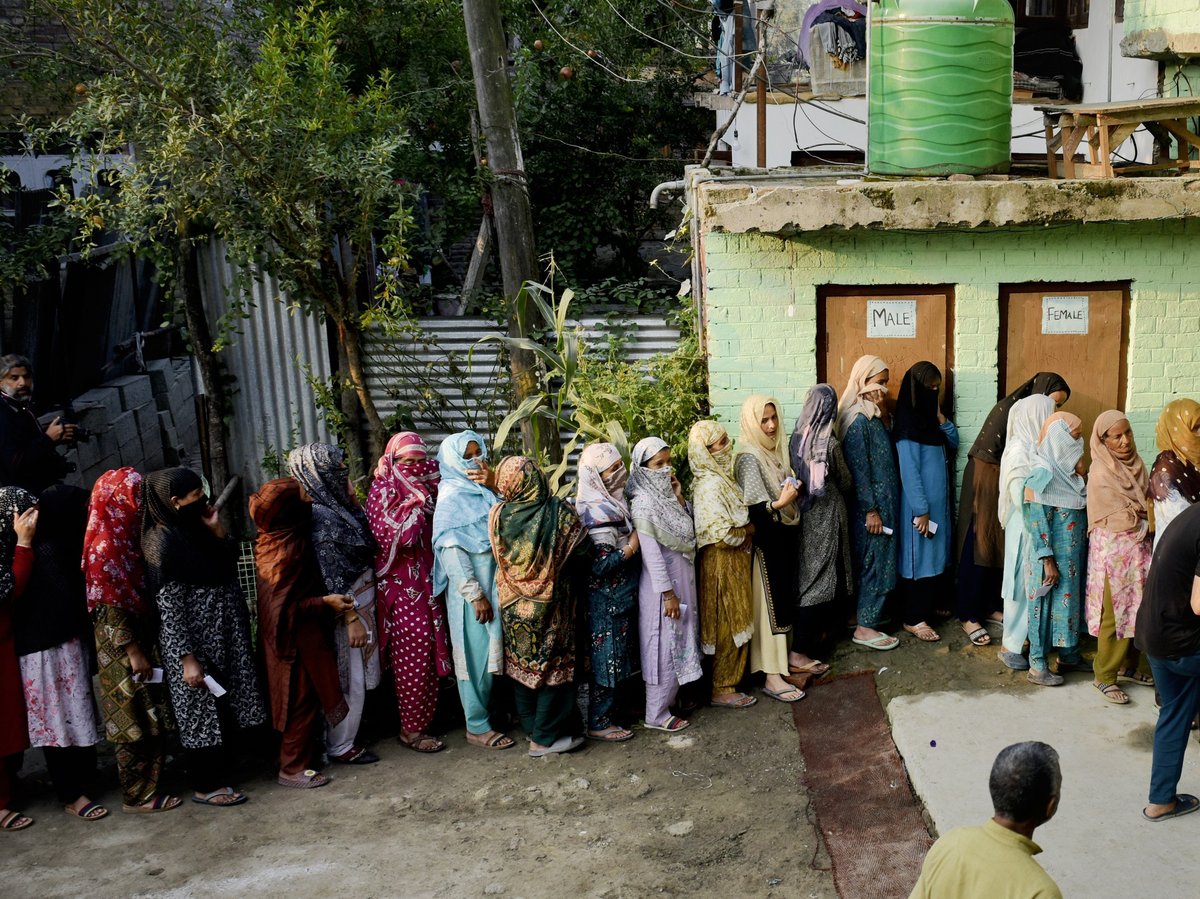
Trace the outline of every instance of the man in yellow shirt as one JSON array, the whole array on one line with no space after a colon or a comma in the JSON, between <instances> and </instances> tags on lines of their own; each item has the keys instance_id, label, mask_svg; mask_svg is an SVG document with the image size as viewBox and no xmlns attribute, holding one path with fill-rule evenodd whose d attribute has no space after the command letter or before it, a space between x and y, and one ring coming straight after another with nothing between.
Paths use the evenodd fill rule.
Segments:
<instances>
[{"instance_id":1,"label":"man in yellow shirt","mask_svg":"<svg viewBox=\"0 0 1200 899\"><path fill-rule=\"evenodd\" d=\"M1032 857L1043 850L1031 839L1035 829L1050 820L1058 809L1062 776L1057 752L1046 743L1026 741L1003 748L993 764L989 784L994 810L993 818L981 826L965 826L954 829L938 839L928 852L910 899L1060 899L1063 895L1054 881Z\"/></svg>"}]
</instances>

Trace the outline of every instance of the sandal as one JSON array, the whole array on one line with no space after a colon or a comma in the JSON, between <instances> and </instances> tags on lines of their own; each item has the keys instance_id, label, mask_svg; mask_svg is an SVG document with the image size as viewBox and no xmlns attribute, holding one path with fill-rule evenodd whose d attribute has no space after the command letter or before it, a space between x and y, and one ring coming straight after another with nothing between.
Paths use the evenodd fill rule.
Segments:
<instances>
[{"instance_id":1,"label":"sandal","mask_svg":"<svg viewBox=\"0 0 1200 899\"><path fill-rule=\"evenodd\" d=\"M329 776L312 769L306 769L301 774L289 777L281 774L277 778L277 783L282 786L300 789L314 789L328 784L332 780Z\"/></svg>"},{"instance_id":2,"label":"sandal","mask_svg":"<svg viewBox=\"0 0 1200 899\"><path fill-rule=\"evenodd\" d=\"M763 692L768 696L781 702L790 703L798 702L806 697L806 693L804 691L794 687L781 691L773 691L763 686ZM784 698L794 694L794 698Z\"/></svg>"},{"instance_id":3,"label":"sandal","mask_svg":"<svg viewBox=\"0 0 1200 899\"><path fill-rule=\"evenodd\" d=\"M1200 798L1190 794L1177 794L1175 808L1169 812L1155 816L1149 816L1144 808L1141 815L1148 821L1159 821L1188 814L1200 808Z\"/></svg>"},{"instance_id":4,"label":"sandal","mask_svg":"<svg viewBox=\"0 0 1200 899\"><path fill-rule=\"evenodd\" d=\"M742 693L728 694L737 698L726 701L719 701L715 698L710 699L710 703L713 707L732 709L743 709L748 708L756 704L758 698Z\"/></svg>"},{"instance_id":5,"label":"sandal","mask_svg":"<svg viewBox=\"0 0 1200 899\"><path fill-rule=\"evenodd\" d=\"M921 622L914 626L904 625L904 629L922 642L938 642L942 639L933 628L925 622Z\"/></svg>"},{"instance_id":6,"label":"sandal","mask_svg":"<svg viewBox=\"0 0 1200 899\"><path fill-rule=\"evenodd\" d=\"M226 787L198 796L193 795L192 799L193 803L218 807L226 807L238 805L246 802L248 798L245 794L235 790L231 787Z\"/></svg>"},{"instance_id":7,"label":"sandal","mask_svg":"<svg viewBox=\"0 0 1200 899\"><path fill-rule=\"evenodd\" d=\"M490 731L489 734L485 734L477 735L467 732L466 737L467 741L473 745L492 750L503 750L511 748L515 745L514 741L505 734L498 731ZM483 740L472 740L471 736L480 736L487 738Z\"/></svg>"},{"instance_id":8,"label":"sandal","mask_svg":"<svg viewBox=\"0 0 1200 899\"><path fill-rule=\"evenodd\" d=\"M109 815L108 809L96 802L92 801L87 803L84 807L76 811L67 806L64 807L64 811L69 815L87 821L96 821L104 818Z\"/></svg>"},{"instance_id":9,"label":"sandal","mask_svg":"<svg viewBox=\"0 0 1200 899\"><path fill-rule=\"evenodd\" d=\"M990 645L991 641L991 637L983 626L979 626L969 631L964 624L962 628L967 635L969 640L973 645L981 647Z\"/></svg>"},{"instance_id":10,"label":"sandal","mask_svg":"<svg viewBox=\"0 0 1200 899\"><path fill-rule=\"evenodd\" d=\"M1130 701L1128 695L1124 693L1118 685L1114 683L1094 682L1093 684L1102 694L1105 700L1111 703L1118 704L1126 704Z\"/></svg>"},{"instance_id":11,"label":"sandal","mask_svg":"<svg viewBox=\"0 0 1200 899\"><path fill-rule=\"evenodd\" d=\"M358 765L364 765L376 763L380 760L378 756L372 752L362 747L355 746L341 755L330 755L330 760L339 764Z\"/></svg>"},{"instance_id":12,"label":"sandal","mask_svg":"<svg viewBox=\"0 0 1200 899\"><path fill-rule=\"evenodd\" d=\"M789 673L796 674L806 674L810 675L815 679L823 676L831 670L831 665L815 659L805 666L794 666L789 663Z\"/></svg>"},{"instance_id":13,"label":"sandal","mask_svg":"<svg viewBox=\"0 0 1200 899\"><path fill-rule=\"evenodd\" d=\"M130 814L147 814L168 811L179 807L182 803L182 799L176 796L161 794L157 794L149 800L136 806L122 805L122 812Z\"/></svg>"},{"instance_id":14,"label":"sandal","mask_svg":"<svg viewBox=\"0 0 1200 899\"><path fill-rule=\"evenodd\" d=\"M584 744L585 740L581 737L568 736L559 737L552 745L539 749L531 749L527 752L530 758L541 758L548 755L572 752Z\"/></svg>"},{"instance_id":15,"label":"sandal","mask_svg":"<svg viewBox=\"0 0 1200 899\"><path fill-rule=\"evenodd\" d=\"M9 831L14 832L25 829L33 824L34 820L21 813L13 811L10 811L0 819L0 831Z\"/></svg>"},{"instance_id":16,"label":"sandal","mask_svg":"<svg viewBox=\"0 0 1200 899\"><path fill-rule=\"evenodd\" d=\"M1156 685L1153 676L1148 674L1144 674L1134 669L1124 669L1117 672L1117 677L1118 681L1123 680L1130 681L1137 684L1152 687Z\"/></svg>"},{"instance_id":17,"label":"sandal","mask_svg":"<svg viewBox=\"0 0 1200 899\"><path fill-rule=\"evenodd\" d=\"M852 643L879 651L885 651L894 649L899 645L899 641L896 637L885 634L880 634L879 636L865 640L852 637Z\"/></svg>"},{"instance_id":18,"label":"sandal","mask_svg":"<svg viewBox=\"0 0 1200 899\"><path fill-rule=\"evenodd\" d=\"M418 733L406 738L402 732L398 739L401 744L419 753L435 753L443 750L447 747L444 742L428 734Z\"/></svg>"},{"instance_id":19,"label":"sandal","mask_svg":"<svg viewBox=\"0 0 1200 899\"><path fill-rule=\"evenodd\" d=\"M594 733L590 730L586 732L587 739L600 742L617 743L622 743L627 741L633 739L635 733L615 725L611 725L602 729L600 733Z\"/></svg>"},{"instance_id":20,"label":"sandal","mask_svg":"<svg viewBox=\"0 0 1200 899\"><path fill-rule=\"evenodd\" d=\"M655 725L648 722L644 722L643 726L648 729L669 732L675 732L686 728L690 726L690 721L678 717L670 714L666 721L663 725Z\"/></svg>"}]
</instances>

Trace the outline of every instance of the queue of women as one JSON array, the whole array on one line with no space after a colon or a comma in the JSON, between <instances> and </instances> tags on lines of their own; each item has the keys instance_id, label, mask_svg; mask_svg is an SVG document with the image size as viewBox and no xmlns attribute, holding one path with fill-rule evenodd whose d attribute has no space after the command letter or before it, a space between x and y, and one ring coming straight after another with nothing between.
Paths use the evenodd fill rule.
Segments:
<instances>
[{"instance_id":1,"label":"queue of women","mask_svg":"<svg viewBox=\"0 0 1200 899\"><path fill-rule=\"evenodd\" d=\"M256 534L258 654L237 573L238 546L222 527L197 474L179 467L142 476L129 467L106 473L90 493L57 485L36 498L17 488L0 488L0 827L19 831L33 822L10 807L22 751L40 747L64 811L91 822L109 814L90 794L96 774L97 699L105 737L114 745L124 813L164 813L183 801L159 789L171 731L177 732L194 802L221 808L242 803L228 747L238 731L269 722L280 735L277 783L307 789L330 782L320 762L363 766L379 759L357 740L366 696L386 675L396 696L402 745L426 754L446 747L432 732L441 678L454 677L470 743L482 750L512 749L507 708L514 709L533 757L572 751L587 738L616 744L634 738L630 723L669 733L687 728L697 703L687 685L710 679L710 705L738 711L756 703L747 673L762 674L762 695L786 703L801 701L845 627L855 645L891 651L889 597L905 632L936 643L935 615L951 604L971 644L990 645L989 627L1002 628L1000 658L1038 685L1060 685L1064 672L1091 668L1078 651L1083 624L1098 640L1093 682L1105 701L1129 702L1119 683L1154 683L1130 640L1155 538L1184 507L1200 500L1200 404L1181 399L1168 406L1158 426L1159 458L1147 473L1122 412L1104 412L1092 428L1090 480L1084 480L1081 420L1057 409L1070 395L1061 376L1041 372L997 404L970 450L957 528L951 510L958 432L939 405L942 372L921 361L904 374L892 415L887 361L868 355L855 362L841 398L829 384L812 387L789 438L779 402L753 395L743 405L736 448L721 423L698 421L688 438L693 500L685 498L667 443L651 436L634 445L628 467L613 444L590 444L580 455L574 501L557 498L533 460L508 456L492 466L484 437L468 430L445 439L434 456L415 432L393 436L376 468L364 506L355 497L340 448L304 445L289 455L290 476L265 483L248 504ZM586 722L579 720L576 683L587 684Z\"/></svg>"}]
</instances>

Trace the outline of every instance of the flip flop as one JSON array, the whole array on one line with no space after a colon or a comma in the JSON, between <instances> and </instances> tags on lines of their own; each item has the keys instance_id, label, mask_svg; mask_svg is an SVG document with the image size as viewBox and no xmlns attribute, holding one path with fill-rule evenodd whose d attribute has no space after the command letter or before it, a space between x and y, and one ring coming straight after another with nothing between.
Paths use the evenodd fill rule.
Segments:
<instances>
[{"instance_id":1,"label":"flip flop","mask_svg":"<svg viewBox=\"0 0 1200 899\"><path fill-rule=\"evenodd\" d=\"M527 754L532 758L540 758L552 754L567 753L573 751L583 745L585 741L582 737L565 736L561 737L549 746L538 750L530 749Z\"/></svg>"},{"instance_id":2,"label":"flip flop","mask_svg":"<svg viewBox=\"0 0 1200 899\"><path fill-rule=\"evenodd\" d=\"M68 807L64 807L64 811L69 815L89 822L101 820L109 815L109 811L105 807L94 801L89 803L76 812ZM100 814L92 814L98 811Z\"/></svg>"},{"instance_id":3,"label":"flip flop","mask_svg":"<svg viewBox=\"0 0 1200 899\"><path fill-rule=\"evenodd\" d=\"M807 674L812 676L818 678L828 673L831 669L830 665L819 660L812 660L808 665L802 666L794 666L789 663L789 673L800 674Z\"/></svg>"},{"instance_id":4,"label":"flip flop","mask_svg":"<svg viewBox=\"0 0 1200 899\"><path fill-rule=\"evenodd\" d=\"M643 724L644 728L671 733L684 729L690 726L690 721L678 717L674 715L670 715L664 725L655 725L645 721Z\"/></svg>"},{"instance_id":5,"label":"flip flop","mask_svg":"<svg viewBox=\"0 0 1200 899\"><path fill-rule=\"evenodd\" d=\"M879 651L886 651L894 649L899 645L899 641L896 637L885 634L879 636L868 640L863 640L856 638L852 638L852 643Z\"/></svg>"},{"instance_id":6,"label":"flip flop","mask_svg":"<svg viewBox=\"0 0 1200 899\"><path fill-rule=\"evenodd\" d=\"M1104 699L1109 702L1115 704L1126 704L1130 701L1128 696L1116 683L1092 683L1101 693ZM1116 698L1116 693L1120 693L1124 698Z\"/></svg>"},{"instance_id":7,"label":"flip flop","mask_svg":"<svg viewBox=\"0 0 1200 899\"><path fill-rule=\"evenodd\" d=\"M225 787L199 797L192 795L191 801L198 804L222 808L239 805L248 801L248 797L243 793L235 791L230 787ZM229 796L234 798L227 802L214 801L220 796Z\"/></svg>"},{"instance_id":8,"label":"flip flop","mask_svg":"<svg viewBox=\"0 0 1200 899\"><path fill-rule=\"evenodd\" d=\"M927 642L931 643L940 642L941 638L933 628L926 622L921 622L917 625L913 626L904 625L904 630L910 633L922 642ZM926 636L924 634L932 634L932 637Z\"/></svg>"},{"instance_id":9,"label":"flip flop","mask_svg":"<svg viewBox=\"0 0 1200 899\"><path fill-rule=\"evenodd\" d=\"M967 633L968 639L973 645L983 647L991 644L991 636L987 633L986 628L981 626Z\"/></svg>"},{"instance_id":10,"label":"flip flop","mask_svg":"<svg viewBox=\"0 0 1200 899\"><path fill-rule=\"evenodd\" d=\"M179 807L182 803L182 798L164 794L157 794L145 803L134 806L122 805L122 812L129 814L148 814L168 811Z\"/></svg>"},{"instance_id":11,"label":"flip flop","mask_svg":"<svg viewBox=\"0 0 1200 899\"><path fill-rule=\"evenodd\" d=\"M277 783L282 786L299 789L313 789L326 785L331 782L331 778L327 775L312 769L306 769L299 775L292 777L278 776Z\"/></svg>"},{"instance_id":12,"label":"flip flop","mask_svg":"<svg viewBox=\"0 0 1200 899\"><path fill-rule=\"evenodd\" d=\"M748 708L756 704L758 698L743 693L731 694L739 697L731 701L718 701L714 699L710 699L710 703L713 707L731 709L743 709Z\"/></svg>"},{"instance_id":13,"label":"flip flop","mask_svg":"<svg viewBox=\"0 0 1200 899\"><path fill-rule=\"evenodd\" d=\"M1147 815L1145 809L1142 810L1142 817L1149 821L1156 822L1189 814L1200 808L1200 798L1190 794L1176 794L1176 806L1172 811L1156 816Z\"/></svg>"},{"instance_id":14,"label":"flip flop","mask_svg":"<svg viewBox=\"0 0 1200 899\"><path fill-rule=\"evenodd\" d=\"M795 687L791 687L787 690L781 691L773 691L763 686L763 693L772 698L784 703L790 704L801 700L806 697L806 692ZM792 699L785 699L784 697L793 693L798 695Z\"/></svg>"},{"instance_id":15,"label":"flip flop","mask_svg":"<svg viewBox=\"0 0 1200 899\"><path fill-rule=\"evenodd\" d=\"M5 831L14 832L25 829L33 824L34 820L23 814L15 811L11 811L0 820L0 831Z\"/></svg>"},{"instance_id":16,"label":"flip flop","mask_svg":"<svg viewBox=\"0 0 1200 899\"><path fill-rule=\"evenodd\" d=\"M607 730L607 733L600 735L593 735L589 730L585 735L587 739L599 742L616 743L621 743L626 742L634 738L634 732L613 725L613 730Z\"/></svg>"},{"instance_id":17,"label":"flip flop","mask_svg":"<svg viewBox=\"0 0 1200 899\"><path fill-rule=\"evenodd\" d=\"M468 738L466 741L472 745L491 750L504 750L512 748L516 743L504 733L497 731L487 740L481 743L472 741ZM472 733L467 736L474 736Z\"/></svg>"}]
</instances>

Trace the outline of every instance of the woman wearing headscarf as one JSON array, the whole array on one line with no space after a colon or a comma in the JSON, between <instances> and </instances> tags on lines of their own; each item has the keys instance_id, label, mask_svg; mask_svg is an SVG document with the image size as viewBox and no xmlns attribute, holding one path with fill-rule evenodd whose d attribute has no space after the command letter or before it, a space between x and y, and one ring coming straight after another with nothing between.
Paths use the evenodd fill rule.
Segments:
<instances>
[{"instance_id":1,"label":"woman wearing headscarf","mask_svg":"<svg viewBox=\"0 0 1200 899\"><path fill-rule=\"evenodd\" d=\"M998 516L1001 459L1006 445L1008 419L1014 405L1020 400L1037 395L1049 395L1059 407L1070 397L1070 389L1064 378L1053 372L1039 372L993 406L968 454L960 502L957 555L960 561L958 569L956 612L964 631L975 634L982 623L1002 622L1002 589L1005 541L1003 525Z\"/></svg>"},{"instance_id":2,"label":"woman wearing headscarf","mask_svg":"<svg viewBox=\"0 0 1200 899\"><path fill-rule=\"evenodd\" d=\"M928 623L936 597L946 592L943 576L949 565L953 524L950 511L950 482L949 469L958 447L958 432L953 422L946 419L939 408L939 393L942 382L941 372L932 362L922 361L912 366L903 378L898 396L893 437L896 444L901 486L899 525L899 563L900 591L903 598L903 627L923 642L937 642L941 638ZM968 637L977 645L986 645L990 640L985 630L977 627Z\"/></svg>"},{"instance_id":3,"label":"woman wearing headscarf","mask_svg":"<svg viewBox=\"0 0 1200 899\"><path fill-rule=\"evenodd\" d=\"M897 543L894 535L899 504L899 480L893 446L884 422L880 404L885 401L890 374L887 363L877 356L864 355L855 362L839 402L837 431L854 484L850 513L850 533L854 565L854 579L858 589L857 620L852 643L883 651L894 649L900 641L879 631L887 594L895 587L897 574Z\"/></svg>"},{"instance_id":4,"label":"woman wearing headscarf","mask_svg":"<svg viewBox=\"0 0 1200 899\"><path fill-rule=\"evenodd\" d=\"M312 504L312 541L325 593L351 595L355 608L341 614L334 630L340 685L350 711L340 722L327 728L326 751L334 762L359 765L376 763L379 757L356 742L367 690L377 687L382 676L376 631L375 564L376 545L367 519L351 488L343 449L330 444L315 443L296 448L287 456L290 473L300 485L302 499Z\"/></svg>"},{"instance_id":5,"label":"woman wearing headscarf","mask_svg":"<svg viewBox=\"0 0 1200 899\"><path fill-rule=\"evenodd\" d=\"M1168 526L1181 511L1200 500L1200 403L1188 398L1180 398L1169 403L1160 416L1156 430L1156 443L1160 452L1153 465L1150 476L1150 488L1154 503L1155 546Z\"/></svg>"},{"instance_id":6,"label":"woman wearing headscarf","mask_svg":"<svg viewBox=\"0 0 1200 899\"><path fill-rule=\"evenodd\" d=\"M349 711L340 687L333 636L335 617L354 607L349 594L322 594L322 584L311 542L311 506L301 499L299 484L290 477L270 481L249 499L249 512L257 532L256 547L258 634L264 657L273 728L281 734L277 783L292 788L315 788L328 784L331 778L319 771L320 746L325 724L336 725Z\"/></svg>"},{"instance_id":7,"label":"woman wearing headscarf","mask_svg":"<svg viewBox=\"0 0 1200 899\"><path fill-rule=\"evenodd\" d=\"M638 587L639 618L638 623L643 678L646 685L645 724L647 728L672 732L688 727L690 722L669 712L681 685L698 680L701 674L695 565L696 534L690 505L686 501L672 467L670 449L662 439L649 436L633 447L628 491L632 520L638 534L643 562Z\"/></svg>"},{"instance_id":8,"label":"woman wearing headscarf","mask_svg":"<svg viewBox=\"0 0 1200 899\"><path fill-rule=\"evenodd\" d=\"M428 449L418 434L403 431L391 437L380 460L367 498L366 515L378 547L375 563L381 653L392 671L401 726L400 743L418 752L436 752L445 748L444 742L424 732L431 726L437 705L439 678L450 675L452 669L446 637L445 613L433 589L433 556L432 525L439 477L437 460L428 458Z\"/></svg>"},{"instance_id":9,"label":"woman wearing headscarf","mask_svg":"<svg viewBox=\"0 0 1200 899\"><path fill-rule=\"evenodd\" d=\"M1005 551L1001 597L1004 604L1002 648L997 655L1006 666L1014 670L1028 670L1029 664L1023 652L1028 633L1028 612L1029 596L1026 591L1026 558L1028 547L1024 524L1025 482L1037 462L1037 452L1042 426L1055 409L1054 400L1049 396L1038 394L1020 400L1012 406L1008 420L1005 448L1001 458L998 512L1005 534Z\"/></svg>"},{"instance_id":10,"label":"woman wearing headscarf","mask_svg":"<svg viewBox=\"0 0 1200 899\"><path fill-rule=\"evenodd\" d=\"M592 545L575 511L564 501L551 494L544 475L530 458L509 456L498 465L494 474L500 501L489 513L489 536L497 564L497 587L504 638L505 670L513 681L515 705L529 739L530 757L572 751L584 741L571 733L575 723L575 673L578 611Z\"/></svg>"},{"instance_id":11,"label":"woman wearing headscarf","mask_svg":"<svg viewBox=\"0 0 1200 899\"><path fill-rule=\"evenodd\" d=\"M30 746L42 749L59 801L68 814L90 821L105 817L109 811L89 799L87 792L95 777L97 730L92 692L92 628L87 612L84 583L80 565L87 514L88 494L80 488L56 484L43 492L38 502L37 530L32 544L33 566L23 601L12 606L12 622L24 691Z\"/></svg>"},{"instance_id":12,"label":"woman wearing headscarf","mask_svg":"<svg viewBox=\"0 0 1200 899\"><path fill-rule=\"evenodd\" d=\"M1149 474L1137 451L1130 423L1123 412L1112 410L1103 412L1095 422L1090 441L1092 462L1087 489L1088 534L1089 538L1086 595L1086 610L1089 633L1097 637L1097 653L1093 663L1094 684L1108 702L1124 705L1129 699L1117 684L1121 676L1152 686L1148 657L1143 657L1133 646L1135 623L1152 556Z\"/></svg>"},{"instance_id":13,"label":"woman wearing headscarf","mask_svg":"<svg viewBox=\"0 0 1200 899\"><path fill-rule=\"evenodd\" d=\"M488 530L488 516L498 497L485 483L477 482L468 475L483 473L487 458L487 443L477 432L467 430L450 436L439 447L438 458L440 478L432 528L434 554L434 595L444 595L458 692L466 720L466 740L485 749L504 750L515 745L511 738L491 727L490 706L494 677L503 673L503 650L496 587L496 560L492 553Z\"/></svg>"},{"instance_id":14,"label":"woman wearing headscarf","mask_svg":"<svg viewBox=\"0 0 1200 899\"><path fill-rule=\"evenodd\" d=\"M788 704L806 696L797 684L807 684L808 676L795 677L789 673L788 653L792 630L791 621L795 597L795 576L799 513L795 502L798 492L781 432L778 402L772 396L752 395L742 405L738 448L734 468L735 479L748 509L750 522L754 528L751 584L754 602L754 630L750 646L750 670L765 673L764 694Z\"/></svg>"},{"instance_id":15,"label":"woman wearing headscarf","mask_svg":"<svg viewBox=\"0 0 1200 899\"><path fill-rule=\"evenodd\" d=\"M199 474L182 467L152 472L142 484L143 527L142 542L149 593L158 603L164 672L194 791L193 802L220 807L238 805L248 798L229 783L231 722L245 729L261 724L266 718L252 651L247 605L237 577L238 545L221 526L216 509L210 505Z\"/></svg>"},{"instance_id":16,"label":"woman wearing headscarf","mask_svg":"<svg viewBox=\"0 0 1200 899\"><path fill-rule=\"evenodd\" d=\"M21 766L23 751L29 747L29 733L21 675L12 628L12 610L24 594L33 568L32 544L35 536L38 514L34 497L19 487L0 488L0 831L20 831L34 824L33 819L12 809L16 776Z\"/></svg>"},{"instance_id":17,"label":"woman wearing headscarf","mask_svg":"<svg viewBox=\"0 0 1200 899\"><path fill-rule=\"evenodd\" d=\"M816 658L831 649L840 606L852 595L853 583L848 514L844 497L853 489L853 482L834 429L837 412L837 393L829 384L819 384L810 389L790 440L791 464L801 488L797 506L800 513L796 601L789 668L794 673L820 677L829 671L829 665Z\"/></svg>"},{"instance_id":18,"label":"woman wearing headscarf","mask_svg":"<svg viewBox=\"0 0 1200 899\"><path fill-rule=\"evenodd\" d=\"M594 443L584 448L579 458L576 511L595 547L588 584L588 623L590 643L588 738L609 742L623 742L633 738L633 732L614 723L612 714L618 686L638 671L632 652L636 639L637 591L641 562L638 557L639 543L624 494L628 473L619 451L612 443Z\"/></svg>"},{"instance_id":19,"label":"woman wearing headscarf","mask_svg":"<svg viewBox=\"0 0 1200 899\"><path fill-rule=\"evenodd\" d=\"M1029 598L1029 682L1046 686L1061 685L1063 677L1048 670L1047 654L1057 647L1060 672L1091 669L1081 657L1078 647L1082 600L1087 522L1086 511L1086 483L1082 475L1084 448L1081 433L1082 421L1072 414L1059 412L1051 415L1042 426L1035 464L1025 483L1024 523L1028 552L1025 564L1026 592Z\"/></svg>"},{"instance_id":20,"label":"woman wearing headscarf","mask_svg":"<svg viewBox=\"0 0 1200 899\"><path fill-rule=\"evenodd\" d=\"M135 469L127 467L103 473L92 488L81 560L88 608L93 623L99 673L99 700L105 723L105 737L113 744L126 812L153 813L176 808L182 800L157 792L165 758L165 737L172 725L165 684L145 682L154 668L161 666L157 637L157 617L146 598L144 571L140 547L142 477Z\"/></svg>"},{"instance_id":21,"label":"woman wearing headscarf","mask_svg":"<svg viewBox=\"0 0 1200 899\"><path fill-rule=\"evenodd\" d=\"M754 627L754 609L751 576L752 537L754 533L746 503L734 476L734 448L724 428L713 420L694 423L689 433L688 459L693 478L693 511L698 551L697 570L700 611L700 638L703 653L714 657L711 702L717 707L739 709L754 705L758 700L736 689L745 674Z\"/></svg>"}]
</instances>

